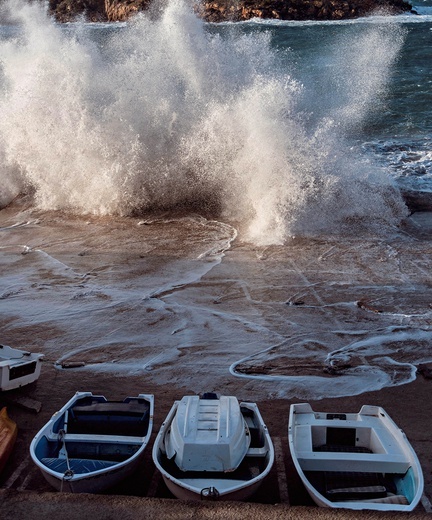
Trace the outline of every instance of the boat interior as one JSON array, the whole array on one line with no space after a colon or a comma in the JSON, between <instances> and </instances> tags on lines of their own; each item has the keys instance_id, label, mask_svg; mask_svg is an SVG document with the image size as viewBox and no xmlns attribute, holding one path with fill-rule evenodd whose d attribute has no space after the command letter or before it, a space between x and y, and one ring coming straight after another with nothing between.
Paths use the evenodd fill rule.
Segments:
<instances>
[{"instance_id":1,"label":"boat interior","mask_svg":"<svg viewBox=\"0 0 432 520\"><path fill-rule=\"evenodd\" d=\"M135 436L142 437L146 435L148 430L150 414L150 406L147 400L141 399L136 399L120 402L96 401L91 397L86 397L73 407L69 409L67 421L67 434L74 434L120 435L127 436Z\"/></svg>"},{"instance_id":2,"label":"boat interior","mask_svg":"<svg viewBox=\"0 0 432 520\"><path fill-rule=\"evenodd\" d=\"M299 426L296 437L299 463L312 486L331 502L356 501L367 501L385 503L408 504L414 499L415 491L414 475L409 459L386 428L367 425L367 418L361 424L346 420L341 414L327 414L327 418L312 426ZM338 426L345 422L345 426Z\"/></svg>"},{"instance_id":3,"label":"boat interior","mask_svg":"<svg viewBox=\"0 0 432 520\"><path fill-rule=\"evenodd\" d=\"M143 439L147 434L150 420L150 405L147 400L136 398L129 398L123 402L115 402L99 401L90 396L80 400L56 421L53 426L52 434L43 436L35 449L36 456L46 466L54 471L62 473L71 468L75 473L87 473L106 468L129 459L142 447Z\"/></svg>"}]
</instances>

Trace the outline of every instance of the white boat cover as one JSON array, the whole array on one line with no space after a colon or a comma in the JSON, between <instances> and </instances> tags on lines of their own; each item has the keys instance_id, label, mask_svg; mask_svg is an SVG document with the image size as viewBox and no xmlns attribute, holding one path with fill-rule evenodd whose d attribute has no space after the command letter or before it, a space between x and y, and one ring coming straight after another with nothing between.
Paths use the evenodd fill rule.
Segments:
<instances>
[{"instance_id":1,"label":"white boat cover","mask_svg":"<svg viewBox=\"0 0 432 520\"><path fill-rule=\"evenodd\" d=\"M243 459L250 445L250 433L242 414L237 398L233 396L222 396L218 399L202 399L198 396L185 396L179 402L177 411L165 440L165 446L167 457L175 460L177 466L184 471L221 471L226 472L235 470Z\"/></svg>"}]
</instances>

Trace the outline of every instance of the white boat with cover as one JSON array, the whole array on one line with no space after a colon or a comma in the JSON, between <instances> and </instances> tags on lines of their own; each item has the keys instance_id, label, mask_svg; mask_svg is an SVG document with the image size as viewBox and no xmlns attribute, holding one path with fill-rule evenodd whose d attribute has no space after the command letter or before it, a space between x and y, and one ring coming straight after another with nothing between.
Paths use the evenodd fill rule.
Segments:
<instances>
[{"instance_id":1,"label":"white boat with cover","mask_svg":"<svg viewBox=\"0 0 432 520\"><path fill-rule=\"evenodd\" d=\"M136 397L129 397L120 402L107 400L104 396L94 395L90 392L77 392L48 422L37 434L31 443L30 450L31 457L47 481L58 490L76 493L97 493L113 486L133 473L141 461L152 432L154 405L154 396L149 394L140 394Z\"/></svg>"},{"instance_id":2,"label":"white boat with cover","mask_svg":"<svg viewBox=\"0 0 432 520\"><path fill-rule=\"evenodd\" d=\"M332 508L365 509L391 511L412 511L420 501L424 486L422 470L416 454L403 432L386 413L383 409L377 406L364 405L358 413L338 413L314 412L308 403L290 405L288 437L291 454L296 469L308 492L317 505Z\"/></svg>"},{"instance_id":3,"label":"white boat with cover","mask_svg":"<svg viewBox=\"0 0 432 520\"><path fill-rule=\"evenodd\" d=\"M6 345L0 345L0 391L6 391L18 388L34 382L39 378L41 370L41 365L44 355L40 353L33 353L20 349L16 349Z\"/></svg>"},{"instance_id":4,"label":"white boat with cover","mask_svg":"<svg viewBox=\"0 0 432 520\"><path fill-rule=\"evenodd\" d=\"M169 490L178 498L187 500L200 499L215 499L244 500L250 497L258 488L272 467L274 460L274 448L267 429L255 403L239 402L235 396L217 396L213 393L200 396L185 396L179 401L175 401L157 436L153 449L153 459Z\"/></svg>"}]
</instances>

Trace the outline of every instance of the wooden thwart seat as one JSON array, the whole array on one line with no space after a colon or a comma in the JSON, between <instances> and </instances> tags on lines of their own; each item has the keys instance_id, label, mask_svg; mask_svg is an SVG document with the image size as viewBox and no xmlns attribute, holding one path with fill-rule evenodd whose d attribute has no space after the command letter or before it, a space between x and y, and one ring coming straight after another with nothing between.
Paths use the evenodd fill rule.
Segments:
<instances>
[{"instance_id":1,"label":"wooden thwart seat","mask_svg":"<svg viewBox=\"0 0 432 520\"><path fill-rule=\"evenodd\" d=\"M148 429L150 408L148 402L138 403L133 401L127 403L123 402L119 403L115 402L95 402L88 404L77 405L70 409L67 427L67 432L75 434L84 434L89 433L102 435L139 436L145 436Z\"/></svg>"},{"instance_id":2,"label":"wooden thwart seat","mask_svg":"<svg viewBox=\"0 0 432 520\"><path fill-rule=\"evenodd\" d=\"M298 459L301 466L304 471L334 471L336 467L338 471L372 472L393 473L405 473L408 469L410 464L406 457L402 453L394 451L394 452L373 453L371 449L365 447L352 445L336 445L328 444L312 447L312 440L306 429L301 433L305 433L304 437L299 439L298 446L304 449L298 451Z\"/></svg>"},{"instance_id":3,"label":"wooden thwart seat","mask_svg":"<svg viewBox=\"0 0 432 520\"><path fill-rule=\"evenodd\" d=\"M325 494L331 501L348 500L353 499L357 500L377 498L381 498L386 496L387 490L382 474L377 473L359 472L342 472L324 472Z\"/></svg>"},{"instance_id":4,"label":"wooden thwart seat","mask_svg":"<svg viewBox=\"0 0 432 520\"><path fill-rule=\"evenodd\" d=\"M126 403L124 402L113 402L109 401L107 402L93 402L90 404L75 405L71 410L71 415L74 416L104 415L121 416L129 416L134 415L138 417L143 416L149 411L149 405L146 401L141 403L134 401Z\"/></svg>"},{"instance_id":5,"label":"wooden thwart seat","mask_svg":"<svg viewBox=\"0 0 432 520\"><path fill-rule=\"evenodd\" d=\"M409 468L410 464L403 455L394 455L370 453L330 452L299 452L298 459L303 471L333 471L336 467L338 471L375 472L404 474Z\"/></svg>"},{"instance_id":6,"label":"wooden thwart seat","mask_svg":"<svg viewBox=\"0 0 432 520\"><path fill-rule=\"evenodd\" d=\"M90 434L81 434L66 433L63 438L65 442L76 442L100 444L117 443L125 444L127 439L127 444L142 444L143 440L143 437L133 436L120 435Z\"/></svg>"}]
</instances>

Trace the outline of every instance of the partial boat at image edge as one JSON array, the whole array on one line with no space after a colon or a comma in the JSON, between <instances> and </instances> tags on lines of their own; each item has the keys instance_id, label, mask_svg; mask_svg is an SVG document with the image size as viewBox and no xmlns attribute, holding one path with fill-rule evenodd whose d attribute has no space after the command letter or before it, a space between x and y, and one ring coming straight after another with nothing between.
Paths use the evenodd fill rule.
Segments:
<instances>
[{"instance_id":1,"label":"partial boat at image edge","mask_svg":"<svg viewBox=\"0 0 432 520\"><path fill-rule=\"evenodd\" d=\"M332 508L364 509L388 511L412 511L418 504L422 496L424 484L422 470L416 454L405 435L381 407L364 405L358 413L336 413L314 412L308 403L291 404L288 429L288 439L291 455L297 471L307 491L317 505Z\"/></svg>"}]
</instances>

